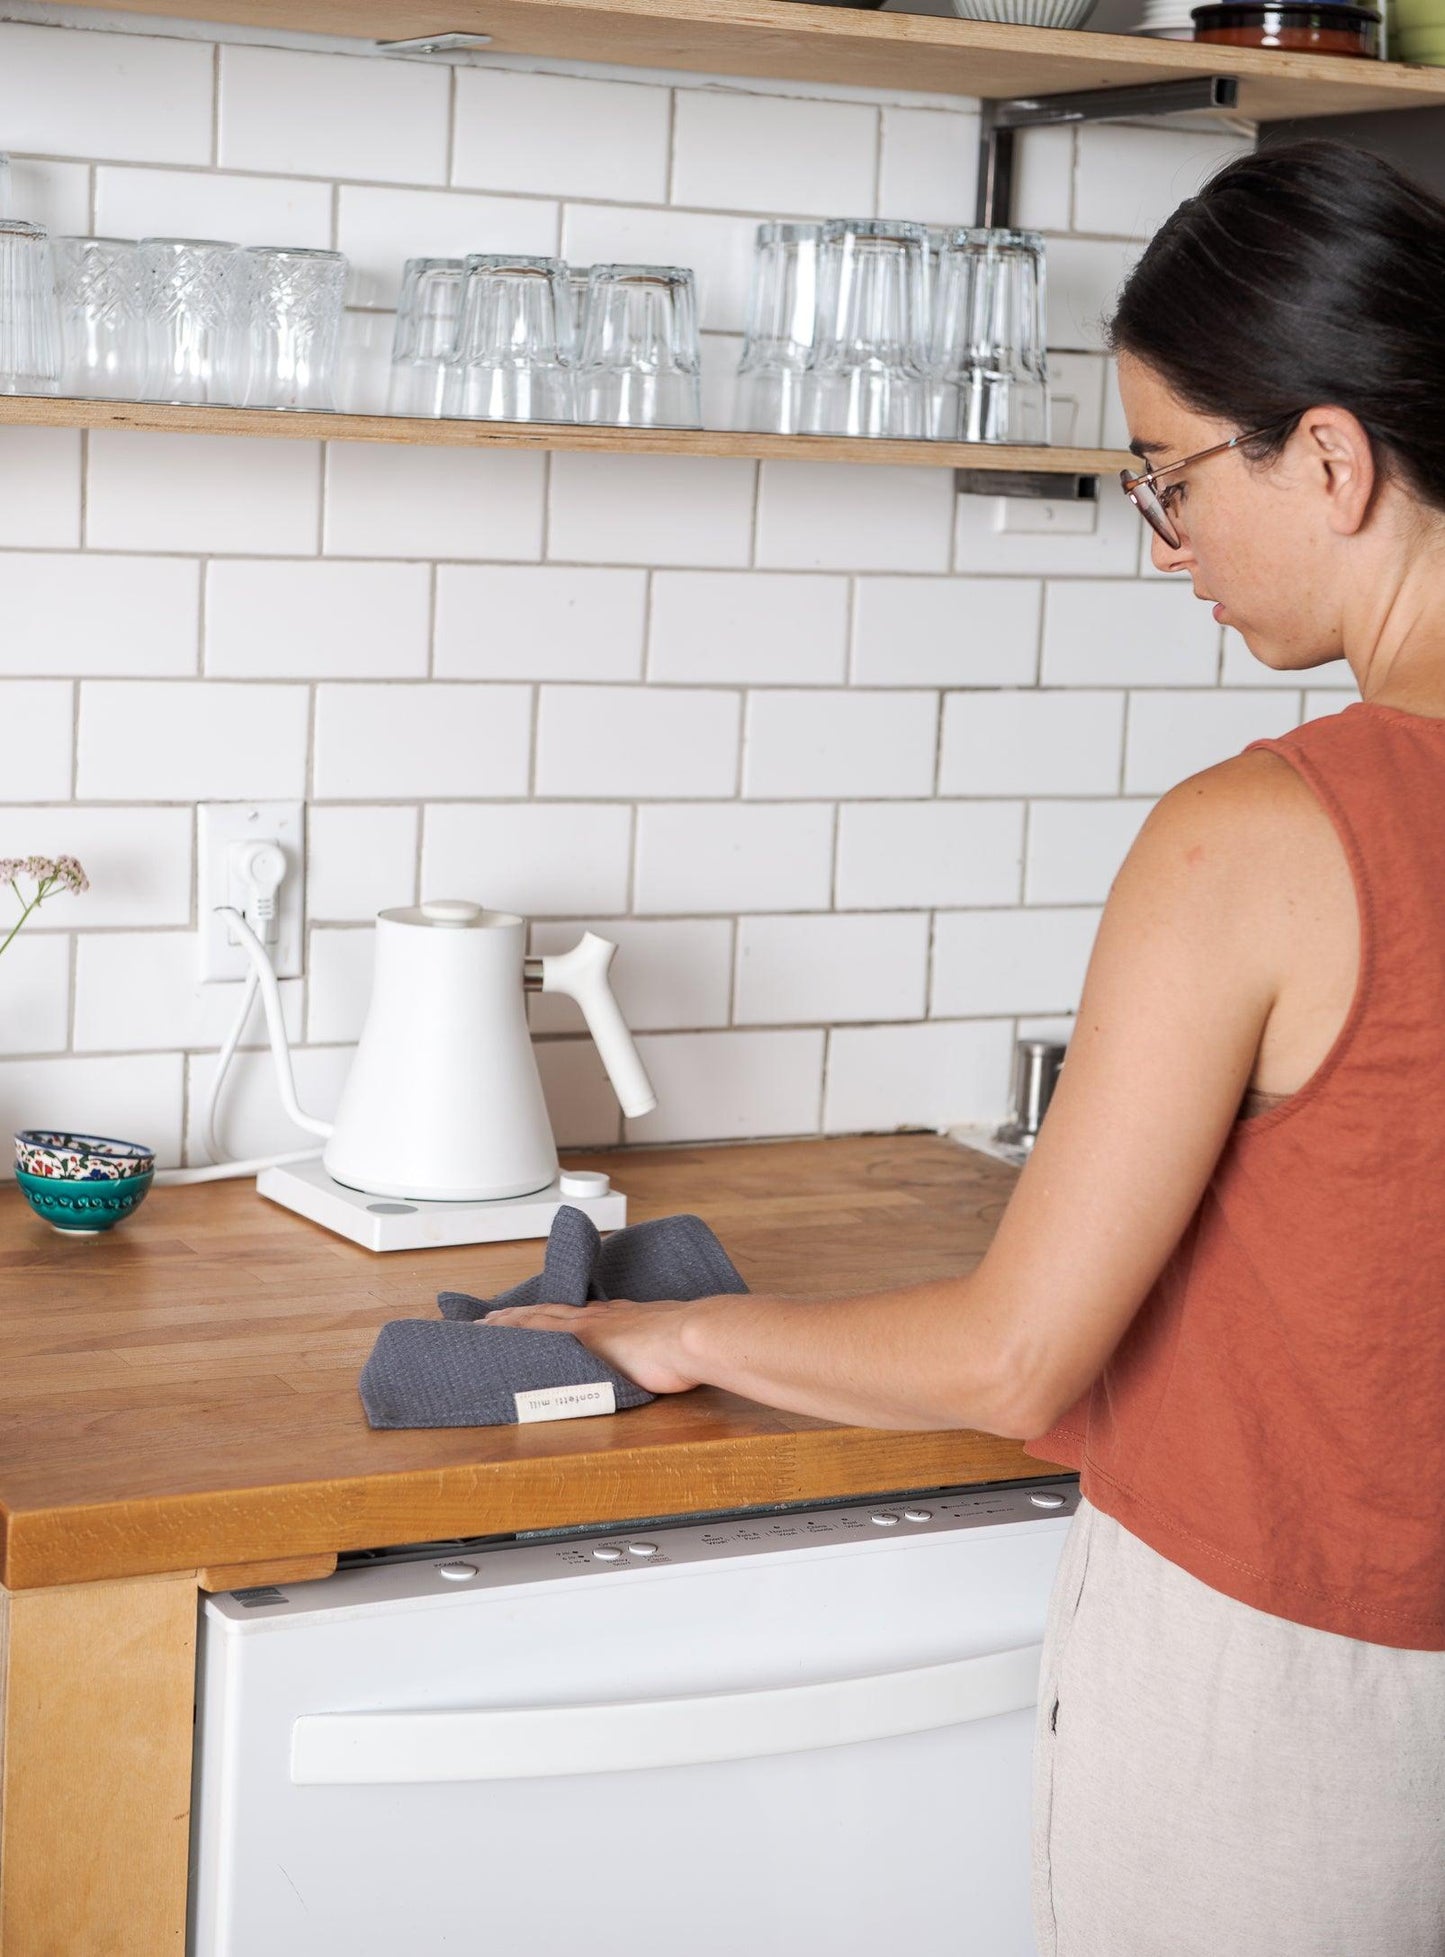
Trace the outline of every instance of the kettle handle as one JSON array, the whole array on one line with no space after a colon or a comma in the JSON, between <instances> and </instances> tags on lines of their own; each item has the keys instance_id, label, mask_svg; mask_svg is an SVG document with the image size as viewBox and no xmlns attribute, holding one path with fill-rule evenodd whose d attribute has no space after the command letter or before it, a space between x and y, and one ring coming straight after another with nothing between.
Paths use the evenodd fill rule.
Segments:
<instances>
[{"instance_id":1,"label":"kettle handle","mask_svg":"<svg viewBox=\"0 0 1445 1957\"><path fill-rule=\"evenodd\" d=\"M609 983L608 972L618 946L589 930L569 952L541 958L541 990L568 995L579 1005L625 1116L642 1116L656 1108L657 1097Z\"/></svg>"}]
</instances>

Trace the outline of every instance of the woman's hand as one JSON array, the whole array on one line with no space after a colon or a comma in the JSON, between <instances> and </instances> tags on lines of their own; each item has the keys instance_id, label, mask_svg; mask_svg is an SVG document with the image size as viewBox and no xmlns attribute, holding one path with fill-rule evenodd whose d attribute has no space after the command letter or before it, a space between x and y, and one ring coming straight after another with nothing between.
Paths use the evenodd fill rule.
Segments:
<instances>
[{"instance_id":1,"label":"woman's hand","mask_svg":"<svg viewBox=\"0 0 1445 1957\"><path fill-rule=\"evenodd\" d=\"M579 1307L553 1304L506 1308L476 1322L479 1331L495 1325L571 1333L590 1350L642 1388L656 1395L687 1391L702 1382L684 1365L681 1354L681 1332L684 1319L706 1301L641 1303L616 1301Z\"/></svg>"}]
</instances>

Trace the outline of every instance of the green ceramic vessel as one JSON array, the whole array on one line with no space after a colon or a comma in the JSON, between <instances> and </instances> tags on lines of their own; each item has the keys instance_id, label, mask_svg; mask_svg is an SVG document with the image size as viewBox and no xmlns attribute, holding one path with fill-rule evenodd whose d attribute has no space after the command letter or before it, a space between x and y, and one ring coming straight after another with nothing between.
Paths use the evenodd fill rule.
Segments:
<instances>
[{"instance_id":1,"label":"green ceramic vessel","mask_svg":"<svg viewBox=\"0 0 1445 1957\"><path fill-rule=\"evenodd\" d=\"M57 1230L68 1233L96 1234L110 1229L139 1207L153 1181L154 1171L116 1180L73 1180L35 1176L17 1168L15 1180L35 1213Z\"/></svg>"}]
</instances>

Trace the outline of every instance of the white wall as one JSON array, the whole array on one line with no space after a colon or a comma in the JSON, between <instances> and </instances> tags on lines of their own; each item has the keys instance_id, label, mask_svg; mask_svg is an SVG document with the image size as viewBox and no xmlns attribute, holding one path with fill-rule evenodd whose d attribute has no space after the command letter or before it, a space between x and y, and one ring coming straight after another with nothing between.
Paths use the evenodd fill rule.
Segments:
<instances>
[{"instance_id":1,"label":"white wall","mask_svg":"<svg viewBox=\"0 0 1445 1957\"><path fill-rule=\"evenodd\" d=\"M308 976L287 986L303 1098L328 1111L364 1008L370 915L379 905L455 893L527 911L547 949L593 921L622 940L619 985L663 1099L628 1139L754 1136L1001 1118L1014 1038L1071 1012L1107 884L1154 796L1188 772L1340 701L1276 685L1189 597L1148 572L1138 519L1110 489L1083 532L1052 533L1034 508L954 497L948 471L444 450L1 429L0 450L0 854L76 852L95 888L54 901L0 962L0 1123L81 1125L182 1151L238 994L196 984L195 803L211 799L306 798L310 823ZM177 233L338 246L353 259L353 385L375 388L403 256L490 248L683 261L699 269L713 413L724 420L757 217L883 213L940 222L971 219L976 122L968 104L849 91L619 79L531 64L444 66L29 25L0 25L0 146L16 156L14 210L64 231ZM1059 391L1079 400L1078 440L1124 442L1097 326L1140 240L1240 138L1095 127L1029 138L1017 217L1049 234L1050 328ZM625 1132L576 1020L548 1001L542 1064L564 1141L611 1141ZM224 1134L241 1151L289 1143L257 1052L244 1057Z\"/></svg>"}]
</instances>

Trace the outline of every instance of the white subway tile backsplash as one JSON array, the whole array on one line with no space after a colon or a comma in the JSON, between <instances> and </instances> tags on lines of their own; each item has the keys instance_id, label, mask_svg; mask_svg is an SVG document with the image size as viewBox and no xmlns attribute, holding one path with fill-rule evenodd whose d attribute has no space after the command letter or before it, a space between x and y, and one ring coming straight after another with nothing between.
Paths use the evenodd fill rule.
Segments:
<instances>
[{"instance_id":1,"label":"white subway tile backsplash","mask_svg":"<svg viewBox=\"0 0 1445 1957\"><path fill-rule=\"evenodd\" d=\"M1265 692L1253 689L1234 694L1218 690L1205 692L1137 692L1130 695L1124 788L1126 793L1161 793L1190 775L1238 753L1250 740L1282 734L1300 721L1300 694L1296 691Z\"/></svg>"},{"instance_id":2,"label":"white subway tile backsplash","mask_svg":"<svg viewBox=\"0 0 1445 1957\"><path fill-rule=\"evenodd\" d=\"M520 686L397 684L387 685L323 685L317 689L313 792L321 799L416 799L422 797L490 798L523 795L527 790L532 702L531 689Z\"/></svg>"},{"instance_id":3,"label":"white subway tile backsplash","mask_svg":"<svg viewBox=\"0 0 1445 1957\"><path fill-rule=\"evenodd\" d=\"M1105 347L1105 329L1121 289L1140 253L1138 245L1070 237L1047 240L1047 342L1050 347L1098 352Z\"/></svg>"},{"instance_id":4,"label":"white subway tile backsplash","mask_svg":"<svg viewBox=\"0 0 1445 1957\"><path fill-rule=\"evenodd\" d=\"M712 567L744 565L749 561L756 464L741 460L607 454L559 453L551 458L550 521L547 554L552 560Z\"/></svg>"},{"instance_id":5,"label":"white subway tile backsplash","mask_svg":"<svg viewBox=\"0 0 1445 1957\"><path fill-rule=\"evenodd\" d=\"M675 920L605 919L589 923L547 923L534 926L529 942L533 955L545 956L570 950L589 927L619 946L609 977L626 1023L634 1031L699 1030L729 1023L733 934L731 918ZM537 993L530 1000L530 1022L537 1032L581 1033L586 1023L577 1004L563 994Z\"/></svg>"},{"instance_id":6,"label":"white subway tile backsplash","mask_svg":"<svg viewBox=\"0 0 1445 1957\"><path fill-rule=\"evenodd\" d=\"M68 934L25 931L8 945L3 958L4 1046L10 1054L58 1053L66 1049L69 1037L71 940ZM3 931L11 929L7 919Z\"/></svg>"},{"instance_id":7,"label":"white subway tile backsplash","mask_svg":"<svg viewBox=\"0 0 1445 1957\"><path fill-rule=\"evenodd\" d=\"M1022 867L1024 810L1022 802L957 802L953 801L847 803L839 810L837 902L844 909L926 908L1018 902Z\"/></svg>"},{"instance_id":8,"label":"white subway tile backsplash","mask_svg":"<svg viewBox=\"0 0 1445 1957\"><path fill-rule=\"evenodd\" d=\"M91 230L90 203L90 171L88 165L11 155L11 189L9 214L21 215L28 221L41 224L54 236L88 234Z\"/></svg>"},{"instance_id":9,"label":"white subway tile backsplash","mask_svg":"<svg viewBox=\"0 0 1445 1957\"><path fill-rule=\"evenodd\" d=\"M707 1139L737 1139L816 1132L819 1120L823 1061L823 1032L808 1030L726 1031L644 1036L638 1046L658 1095L658 1109L645 1117L624 1122L628 1142L657 1143Z\"/></svg>"},{"instance_id":10,"label":"white subway tile backsplash","mask_svg":"<svg viewBox=\"0 0 1445 1957\"><path fill-rule=\"evenodd\" d=\"M313 928L309 934L307 950L307 1040L314 1045L355 1042L360 1036L370 1001L375 947L375 929L360 927L351 929Z\"/></svg>"},{"instance_id":11,"label":"white subway tile backsplash","mask_svg":"<svg viewBox=\"0 0 1445 1957\"><path fill-rule=\"evenodd\" d=\"M941 914L936 918L932 1014L941 1018L1029 1013L1072 1012L1076 1009L1100 913L1092 908L967 910Z\"/></svg>"},{"instance_id":12,"label":"white subway tile backsplash","mask_svg":"<svg viewBox=\"0 0 1445 1957\"><path fill-rule=\"evenodd\" d=\"M445 65L244 46L221 48L218 112L218 162L225 168L408 183L442 183L445 179L450 75Z\"/></svg>"},{"instance_id":13,"label":"white subway tile backsplash","mask_svg":"<svg viewBox=\"0 0 1445 1957\"><path fill-rule=\"evenodd\" d=\"M211 161L212 51L202 44L176 39L113 33L83 33L55 27L8 23L0 25L0 121L6 148L45 155L202 164Z\"/></svg>"},{"instance_id":14,"label":"white subway tile backsplash","mask_svg":"<svg viewBox=\"0 0 1445 1957\"><path fill-rule=\"evenodd\" d=\"M105 1135L137 1142L155 1149L160 1167L175 1166L180 1154L183 1062L179 1054L95 1058L55 1057L0 1061L0 1126L7 1134L27 1127ZM3 1173L10 1174L11 1160L5 1159Z\"/></svg>"},{"instance_id":15,"label":"white subway tile backsplash","mask_svg":"<svg viewBox=\"0 0 1445 1957\"><path fill-rule=\"evenodd\" d=\"M1068 125L1020 130L1015 137L1015 151L1012 220L1017 226L1049 234L1067 231L1071 223L1074 156L1074 128Z\"/></svg>"},{"instance_id":16,"label":"white subway tile backsplash","mask_svg":"<svg viewBox=\"0 0 1445 1957\"><path fill-rule=\"evenodd\" d=\"M952 472L933 468L895 468L787 461L762 464L759 471L757 564L767 568L939 572L948 570L953 497Z\"/></svg>"},{"instance_id":17,"label":"white subway tile backsplash","mask_svg":"<svg viewBox=\"0 0 1445 1957\"><path fill-rule=\"evenodd\" d=\"M1194 195L1212 174L1236 156L1249 153L1254 144L1244 135L1082 123L1078 128L1074 221L1077 231L1146 240L1183 200Z\"/></svg>"},{"instance_id":18,"label":"white subway tile backsplash","mask_svg":"<svg viewBox=\"0 0 1445 1957\"><path fill-rule=\"evenodd\" d=\"M335 442L326 446L325 552L332 555L430 559L537 559L541 556L547 457L536 453Z\"/></svg>"},{"instance_id":19,"label":"white subway tile backsplash","mask_svg":"<svg viewBox=\"0 0 1445 1957\"><path fill-rule=\"evenodd\" d=\"M463 897L532 917L603 916L627 910L634 811L624 804L530 803L495 806L428 807L425 814L421 883L421 898Z\"/></svg>"},{"instance_id":20,"label":"white subway tile backsplash","mask_svg":"<svg viewBox=\"0 0 1445 1957\"><path fill-rule=\"evenodd\" d=\"M86 799L199 801L300 798L306 790L309 699L304 687L231 684L215 681L96 681L82 682L78 738L77 794Z\"/></svg>"},{"instance_id":21,"label":"white subway tile backsplash","mask_svg":"<svg viewBox=\"0 0 1445 1957\"><path fill-rule=\"evenodd\" d=\"M672 201L683 206L776 213L871 215L873 208L879 113L871 105L757 95L724 90L684 89L676 93Z\"/></svg>"},{"instance_id":22,"label":"white subway tile backsplash","mask_svg":"<svg viewBox=\"0 0 1445 1957\"><path fill-rule=\"evenodd\" d=\"M371 920L380 909L415 903L418 899L419 811L411 807L320 806L310 809L307 826L307 911L311 919L326 922Z\"/></svg>"},{"instance_id":23,"label":"white subway tile backsplash","mask_svg":"<svg viewBox=\"0 0 1445 1957\"><path fill-rule=\"evenodd\" d=\"M1301 723L1324 716L1340 712L1353 703L1350 697L1332 689L1307 689L1303 695L1303 703L1300 719Z\"/></svg>"},{"instance_id":24,"label":"white subway tile backsplash","mask_svg":"<svg viewBox=\"0 0 1445 1957\"><path fill-rule=\"evenodd\" d=\"M313 555L316 549L320 482L320 446L314 443L189 434L92 431L89 437L86 537L90 547L120 551L237 554Z\"/></svg>"},{"instance_id":25,"label":"white subway tile backsplash","mask_svg":"<svg viewBox=\"0 0 1445 1957\"><path fill-rule=\"evenodd\" d=\"M0 793L19 801L59 801L69 798L71 782L74 720L73 689L69 682L56 680L0 680Z\"/></svg>"},{"instance_id":26,"label":"white subway tile backsplash","mask_svg":"<svg viewBox=\"0 0 1445 1957\"><path fill-rule=\"evenodd\" d=\"M332 197L328 184L283 178L140 168L102 167L96 171L96 232L102 236L215 238L243 244L277 244L327 250L331 245Z\"/></svg>"},{"instance_id":27,"label":"white subway tile backsplash","mask_svg":"<svg viewBox=\"0 0 1445 1957\"><path fill-rule=\"evenodd\" d=\"M739 918L735 1021L740 1025L804 1024L915 1019L925 1011L930 920L925 913L871 913L855 915L767 916Z\"/></svg>"},{"instance_id":28,"label":"white subway tile backsplash","mask_svg":"<svg viewBox=\"0 0 1445 1957\"><path fill-rule=\"evenodd\" d=\"M464 257L470 253L497 252L547 256L556 252L559 216L555 202L487 196L447 190L418 190L344 185L338 193L337 246L351 261L349 303L356 306L396 308L404 262L413 256Z\"/></svg>"},{"instance_id":29,"label":"white subway tile backsplash","mask_svg":"<svg viewBox=\"0 0 1445 1957\"><path fill-rule=\"evenodd\" d=\"M180 558L15 552L0 558L5 603L0 618L0 673L89 675L168 676L194 673L197 667L199 570L195 562Z\"/></svg>"},{"instance_id":30,"label":"white subway tile backsplash","mask_svg":"<svg viewBox=\"0 0 1445 1957\"><path fill-rule=\"evenodd\" d=\"M834 818L830 804L723 804L642 806L638 811L635 910L644 913L822 910L829 904Z\"/></svg>"},{"instance_id":31,"label":"white subway tile backsplash","mask_svg":"<svg viewBox=\"0 0 1445 1957\"><path fill-rule=\"evenodd\" d=\"M80 541L81 479L81 438L78 431L52 428L0 427L0 547L73 549Z\"/></svg>"},{"instance_id":32,"label":"white subway tile backsplash","mask_svg":"<svg viewBox=\"0 0 1445 1957\"><path fill-rule=\"evenodd\" d=\"M6 854L17 856L71 854L80 860L90 880L91 889L78 895L58 894L27 924L26 932L182 925L191 922L193 812L188 808L92 808L70 805L58 807L0 807L0 833Z\"/></svg>"},{"instance_id":33,"label":"white subway tile backsplash","mask_svg":"<svg viewBox=\"0 0 1445 1957\"><path fill-rule=\"evenodd\" d=\"M560 1149L610 1147L621 1141L622 1119L620 1108L594 1045L586 1039L553 1039L534 1042L534 1050L554 1136Z\"/></svg>"},{"instance_id":34,"label":"white subway tile backsplash","mask_svg":"<svg viewBox=\"0 0 1445 1957\"><path fill-rule=\"evenodd\" d=\"M853 683L868 686L1013 686L1031 684L1037 675L1040 586L1029 580L976 578L860 577L855 588Z\"/></svg>"},{"instance_id":35,"label":"white subway tile backsplash","mask_svg":"<svg viewBox=\"0 0 1445 1957\"><path fill-rule=\"evenodd\" d=\"M646 620L647 576L642 569L585 569L557 566L444 566L436 574L435 673L449 678L564 680L635 680L641 677Z\"/></svg>"},{"instance_id":36,"label":"white subway tile backsplash","mask_svg":"<svg viewBox=\"0 0 1445 1957\"><path fill-rule=\"evenodd\" d=\"M705 330L738 333L744 329L757 225L755 219L664 209L640 209L584 203L565 204L562 221L562 254L570 263L625 262L678 264L691 267L696 275L700 327Z\"/></svg>"},{"instance_id":37,"label":"white subway tile backsplash","mask_svg":"<svg viewBox=\"0 0 1445 1957\"><path fill-rule=\"evenodd\" d=\"M669 138L669 92L658 87L537 73L506 72L464 67L456 70L456 133L452 180L457 184L536 195L560 195L588 186L587 194L599 200L660 203L666 200Z\"/></svg>"},{"instance_id":38,"label":"white subway tile backsplash","mask_svg":"<svg viewBox=\"0 0 1445 1957\"><path fill-rule=\"evenodd\" d=\"M1039 800L1029 810L1025 900L1031 904L1103 903L1117 872L1154 802L1148 798L1121 800L1103 798L1092 800Z\"/></svg>"},{"instance_id":39,"label":"white subway tile backsplash","mask_svg":"<svg viewBox=\"0 0 1445 1957\"><path fill-rule=\"evenodd\" d=\"M221 1046L236 1022L243 992L241 983L203 983L199 959L200 939L195 932L83 933L77 939L75 1039L76 1050L126 1052ZM286 979L279 986L288 1038L301 1039L303 982ZM267 1038L263 1012L256 1005L244 1036L247 1047L265 1047Z\"/></svg>"},{"instance_id":40,"label":"white subway tile backsplash","mask_svg":"<svg viewBox=\"0 0 1445 1957\"><path fill-rule=\"evenodd\" d=\"M1012 1023L1007 1019L876 1027L838 1027L830 1032L823 1125L827 1133L945 1127L1001 1120L1007 1103L1012 1052Z\"/></svg>"},{"instance_id":41,"label":"white subway tile backsplash","mask_svg":"<svg viewBox=\"0 0 1445 1957\"><path fill-rule=\"evenodd\" d=\"M878 204L880 216L942 226L962 226L974 223L979 141L978 115L892 107L882 110L882 136Z\"/></svg>"},{"instance_id":42,"label":"white subway tile backsplash","mask_svg":"<svg viewBox=\"0 0 1445 1957\"><path fill-rule=\"evenodd\" d=\"M736 693L698 689L678 690L604 686L580 687L549 686L541 688L538 717L536 787L539 794L556 797L623 796L642 799L729 796L735 789L741 702Z\"/></svg>"},{"instance_id":43,"label":"white subway tile backsplash","mask_svg":"<svg viewBox=\"0 0 1445 1957\"><path fill-rule=\"evenodd\" d=\"M1199 686L1213 683L1219 665L1221 629L1187 584L1152 584L1134 580L1055 580L1046 584L1040 682L1047 686Z\"/></svg>"},{"instance_id":44,"label":"white subway tile backsplash","mask_svg":"<svg viewBox=\"0 0 1445 1957\"><path fill-rule=\"evenodd\" d=\"M945 698L939 784L941 793L959 795L1108 794L1117 792L1123 740L1124 695L1118 691L996 692L956 692Z\"/></svg>"},{"instance_id":45,"label":"white subway tile backsplash","mask_svg":"<svg viewBox=\"0 0 1445 1957\"><path fill-rule=\"evenodd\" d=\"M848 610L848 585L843 578L752 573L658 572L653 579L648 678L658 683L836 684L845 678Z\"/></svg>"},{"instance_id":46,"label":"white subway tile backsplash","mask_svg":"<svg viewBox=\"0 0 1445 1957\"><path fill-rule=\"evenodd\" d=\"M310 561L271 562L236 559L211 562L206 574L205 665L207 675L254 678L415 678L427 675L431 577L425 564Z\"/></svg>"},{"instance_id":47,"label":"white subway tile backsplash","mask_svg":"<svg viewBox=\"0 0 1445 1957\"><path fill-rule=\"evenodd\" d=\"M754 692L749 699L743 770L743 794L751 798L912 797L933 791L937 721L937 697L930 692L795 691L779 689Z\"/></svg>"}]
</instances>

